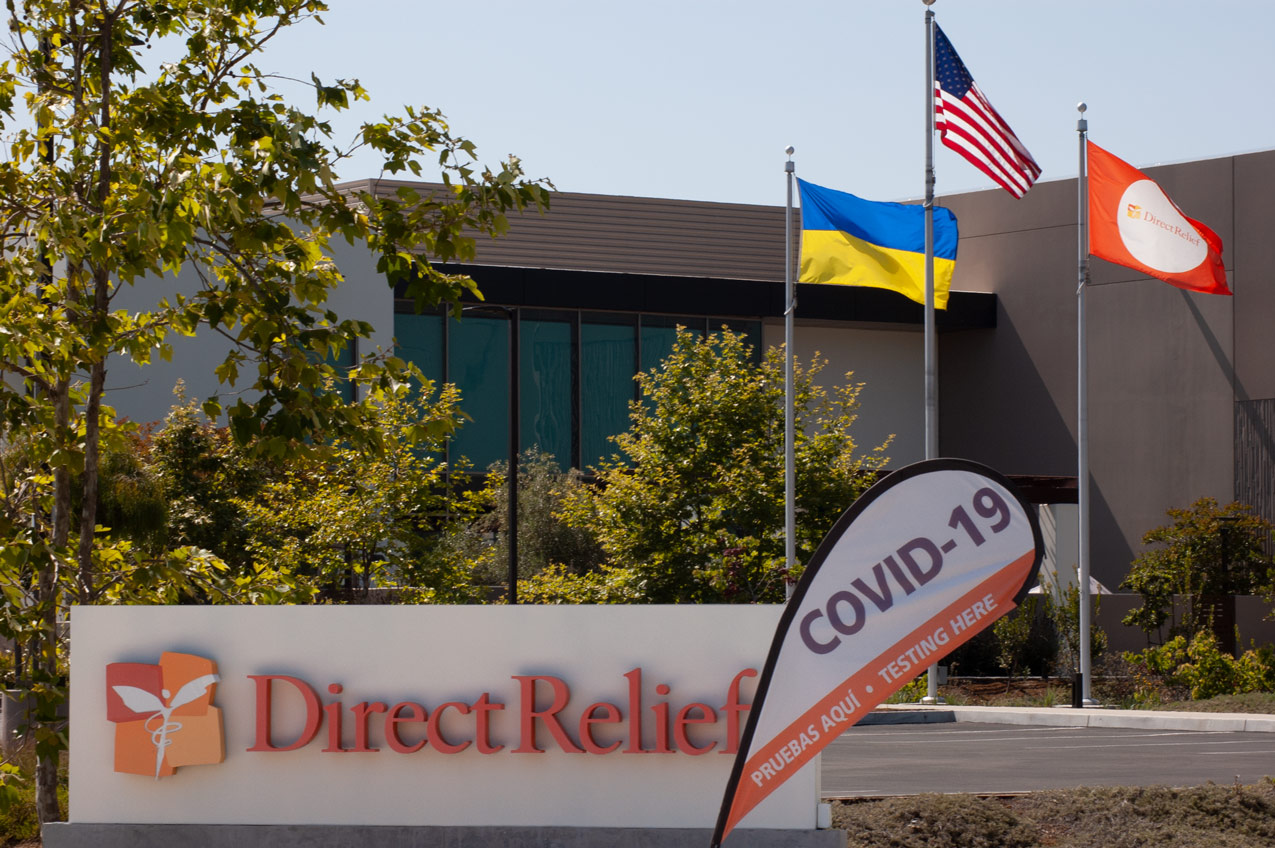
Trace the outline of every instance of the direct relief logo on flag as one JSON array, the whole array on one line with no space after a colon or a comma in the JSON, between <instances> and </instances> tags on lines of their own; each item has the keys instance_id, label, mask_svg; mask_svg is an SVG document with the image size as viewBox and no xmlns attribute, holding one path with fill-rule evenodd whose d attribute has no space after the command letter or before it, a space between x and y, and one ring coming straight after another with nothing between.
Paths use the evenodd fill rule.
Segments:
<instances>
[{"instance_id":1,"label":"direct relief logo on flag","mask_svg":"<svg viewBox=\"0 0 1275 848\"><path fill-rule=\"evenodd\" d=\"M1090 255L1131 268L1184 289L1204 293L1229 295L1220 239L1213 230L1184 214L1157 183L1122 160L1091 142L1087 142L1090 228Z\"/></svg>"},{"instance_id":2,"label":"direct relief logo on flag","mask_svg":"<svg viewBox=\"0 0 1275 848\"><path fill-rule=\"evenodd\" d=\"M112 663L106 666L107 702L107 719L116 724L114 771L160 777L173 775L179 766L215 764L224 761L224 736L221 710L212 705L216 684L220 678L214 661L196 655L164 652L158 664Z\"/></svg>"}]
</instances>

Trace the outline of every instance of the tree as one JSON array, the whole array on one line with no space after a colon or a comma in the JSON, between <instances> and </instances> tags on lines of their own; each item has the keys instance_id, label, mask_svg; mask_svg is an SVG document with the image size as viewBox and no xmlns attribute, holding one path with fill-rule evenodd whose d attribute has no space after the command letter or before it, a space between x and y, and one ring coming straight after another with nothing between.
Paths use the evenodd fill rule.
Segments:
<instances>
[{"instance_id":1,"label":"tree","mask_svg":"<svg viewBox=\"0 0 1275 848\"><path fill-rule=\"evenodd\" d=\"M518 468L518 571L520 580L526 580L556 567L575 577L589 575L605 560L605 555L590 528L569 524L564 517L565 505L579 495L586 485L578 469L562 470L553 456L534 446L520 453ZM496 462L489 467L483 487L472 494L472 506L480 514L452 541L476 567L476 578L490 586L508 582L508 463Z\"/></svg>"},{"instance_id":2,"label":"tree","mask_svg":"<svg viewBox=\"0 0 1275 848\"><path fill-rule=\"evenodd\" d=\"M338 445L323 458L303 457L290 461L279 475L248 496L232 500L244 519L245 550L254 568L265 566L286 573L313 576L313 591L332 597L367 596L371 587L400 587L429 600L469 600L473 595L468 569L448 555L443 543L448 526L472 519L472 500L458 495L456 478L463 475L463 466L449 467L441 461L445 440L459 424L458 390L447 384L433 397L433 384L416 373L413 383L400 383L385 393L377 407L378 438L387 448L375 454L349 445Z\"/></svg>"},{"instance_id":3,"label":"tree","mask_svg":"<svg viewBox=\"0 0 1275 848\"><path fill-rule=\"evenodd\" d=\"M996 620L993 627L998 649L997 658L1011 680L1017 676L1024 669L1035 671L1048 671L1053 646L1053 635L1047 627L1052 616L1052 595L1046 594L1027 595L1019 606L1008 614Z\"/></svg>"},{"instance_id":4,"label":"tree","mask_svg":"<svg viewBox=\"0 0 1275 848\"><path fill-rule=\"evenodd\" d=\"M285 474L285 464L252 455L247 447L236 444L227 427L219 427L203 416L195 402L188 400L180 382L175 392L178 400L150 440L147 464L159 481L167 506L165 545L172 547L190 546L211 551L237 573L244 574L251 564L247 519L242 504L253 499L262 488ZM117 525L105 522L117 534Z\"/></svg>"},{"instance_id":5,"label":"tree","mask_svg":"<svg viewBox=\"0 0 1275 848\"><path fill-rule=\"evenodd\" d=\"M744 337L724 329L705 338L680 329L674 347L659 369L637 375L643 399L630 405L630 429L613 439L619 451L597 469L598 487L570 502L570 519L593 530L613 565L631 570L644 583L651 602L693 602L778 601L784 598L784 581L799 576L787 573L784 558L784 364L782 350L771 348L757 365ZM860 454L851 435L861 384L847 383L829 391L814 383L822 364L819 360L807 368L797 367L794 387L797 431L796 453L797 561L805 562L839 515L875 480L886 461L885 445Z\"/></svg>"},{"instance_id":6,"label":"tree","mask_svg":"<svg viewBox=\"0 0 1275 848\"><path fill-rule=\"evenodd\" d=\"M362 362L348 376L363 388L361 404L321 391L335 354L372 330L366 323L342 319L324 305L328 293L342 278L327 249L334 238L368 247L390 285L401 284L419 307L455 300L474 283L436 271L428 260L461 261L472 257L474 236L504 231L507 211L546 203L546 186L523 180L520 165L512 158L493 171L476 165L472 143L452 133L441 113L420 108L364 126L346 148L337 145L322 114L368 96L356 80L309 81L317 104L313 115L287 101L255 63L275 34L323 13L321 0L27 0L8 4L11 48L0 68L0 118L11 141L0 167L0 423L6 442L28 433L31 462L5 479L2 566L32 574L29 597L5 600L38 620L28 635L39 659L42 727L52 729L58 671L57 618L71 600L89 604L106 596L99 564L125 551L98 529L97 498L102 447L118 437L119 426L103 401L107 363L118 355L142 365L168 353L169 334L221 333L233 346L215 373L243 393L228 407L216 396L203 403L209 416L227 415L234 440L270 457L323 452L336 442L380 450L372 409L376 396L403 378L403 364L392 357ZM390 174L441 169L444 187L426 195L405 191L391 198L348 193L336 184L335 168L353 147L376 149ZM42 821L57 818L54 773L57 733L41 736L36 799ZM154 295L154 308L134 313L112 306L124 287L143 287ZM200 281L195 294L179 296L173 283L179 269Z\"/></svg>"},{"instance_id":7,"label":"tree","mask_svg":"<svg viewBox=\"0 0 1275 848\"><path fill-rule=\"evenodd\" d=\"M1142 595L1142 606L1130 611L1123 623L1140 627L1146 634L1158 633L1175 616L1174 596L1184 596L1188 603L1183 620L1171 623L1170 635L1194 636L1202 630L1213 630L1215 607L1206 601L1217 596L1240 594L1271 595L1275 588L1275 572L1264 546L1271 540L1272 525L1237 501L1221 507L1214 498L1200 498L1187 509L1167 510L1174 523L1153 529L1142 538L1145 545L1159 545L1137 556L1122 586ZM1218 634L1223 645L1234 640L1230 634Z\"/></svg>"}]
</instances>

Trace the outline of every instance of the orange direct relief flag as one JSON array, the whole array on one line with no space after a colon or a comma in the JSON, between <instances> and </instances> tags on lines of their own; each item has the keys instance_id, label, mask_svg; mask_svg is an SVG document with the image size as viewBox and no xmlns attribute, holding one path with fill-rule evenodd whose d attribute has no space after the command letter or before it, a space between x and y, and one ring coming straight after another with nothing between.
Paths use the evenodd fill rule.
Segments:
<instances>
[{"instance_id":1,"label":"orange direct relief flag","mask_svg":"<svg viewBox=\"0 0 1275 848\"><path fill-rule=\"evenodd\" d=\"M1184 215L1158 184L1133 167L1091 142L1087 142L1089 183L1090 255L1134 269L1183 289L1204 293L1230 295L1222 259L1222 241L1210 228Z\"/></svg>"}]
</instances>

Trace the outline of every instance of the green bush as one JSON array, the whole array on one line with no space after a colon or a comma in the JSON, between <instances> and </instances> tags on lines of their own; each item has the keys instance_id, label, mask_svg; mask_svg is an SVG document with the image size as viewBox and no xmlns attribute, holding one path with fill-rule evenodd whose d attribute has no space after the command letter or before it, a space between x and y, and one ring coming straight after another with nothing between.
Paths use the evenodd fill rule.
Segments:
<instances>
[{"instance_id":1,"label":"green bush","mask_svg":"<svg viewBox=\"0 0 1275 848\"><path fill-rule=\"evenodd\" d=\"M904 704L920 702L928 693L928 683L926 675L922 674L888 697L885 702L891 704Z\"/></svg>"},{"instance_id":2,"label":"green bush","mask_svg":"<svg viewBox=\"0 0 1275 848\"><path fill-rule=\"evenodd\" d=\"M1162 639L1167 625L1168 636L1196 634L1205 628L1219 629L1212 619L1213 606L1206 600L1212 596L1239 594L1275 595L1275 569L1264 545L1271 540L1273 524L1254 514L1249 506L1235 502L1221 507L1213 498L1200 498L1187 509L1167 510L1174 523L1153 529L1142 538L1145 545L1155 545L1137 557L1121 587L1141 594L1143 604L1124 617L1123 624L1139 627L1151 637ZM1188 599L1185 611L1174 606L1177 595Z\"/></svg>"},{"instance_id":3,"label":"green bush","mask_svg":"<svg viewBox=\"0 0 1275 848\"><path fill-rule=\"evenodd\" d=\"M1060 584L1056 573L1051 580L1052 586L1047 586L1045 594L1051 598L1047 609L1052 621L1056 640L1055 670L1058 675L1067 676L1080 671L1080 630L1079 626L1081 595L1078 570L1074 570L1077 579L1064 589ZM1106 632L1095 621L1101 605L1101 595L1092 595L1092 613L1089 638L1091 658L1098 659L1106 652L1108 643Z\"/></svg>"},{"instance_id":4,"label":"green bush","mask_svg":"<svg viewBox=\"0 0 1275 848\"><path fill-rule=\"evenodd\" d=\"M601 565L596 570L578 574L559 563L547 567L529 579L518 581L518 597L520 602L531 604L598 604L639 603L645 600L644 585L630 569Z\"/></svg>"},{"instance_id":5,"label":"green bush","mask_svg":"<svg viewBox=\"0 0 1275 848\"><path fill-rule=\"evenodd\" d=\"M33 752L29 749L19 751L15 758L17 762L5 761L0 763L0 845L36 844L40 838L40 823L35 802L35 786L31 776L35 766ZM58 772L57 799L60 810L66 812L68 803L66 771L64 765Z\"/></svg>"},{"instance_id":6,"label":"green bush","mask_svg":"<svg viewBox=\"0 0 1275 848\"><path fill-rule=\"evenodd\" d=\"M1163 645L1124 654L1134 668L1138 682L1134 700L1140 703L1152 703L1173 698L1181 691L1194 700L1203 700L1226 695L1275 691L1275 650L1270 646L1249 649L1237 659L1220 649L1217 639L1210 630L1200 630L1189 641L1183 636L1175 637Z\"/></svg>"}]
</instances>

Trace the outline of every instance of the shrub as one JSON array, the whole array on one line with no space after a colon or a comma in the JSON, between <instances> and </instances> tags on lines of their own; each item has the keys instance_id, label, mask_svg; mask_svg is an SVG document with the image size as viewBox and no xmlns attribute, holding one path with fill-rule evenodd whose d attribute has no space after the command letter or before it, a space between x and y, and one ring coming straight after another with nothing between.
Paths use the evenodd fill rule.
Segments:
<instances>
[{"instance_id":1,"label":"shrub","mask_svg":"<svg viewBox=\"0 0 1275 848\"><path fill-rule=\"evenodd\" d=\"M573 572L562 564L549 566L529 579L519 581L518 596L521 602L535 604L600 604L637 603L644 600L644 587L633 572L628 569L602 565L597 570L580 574Z\"/></svg>"},{"instance_id":2,"label":"shrub","mask_svg":"<svg viewBox=\"0 0 1275 848\"><path fill-rule=\"evenodd\" d=\"M1160 646L1153 646L1143 651L1126 653L1125 658L1133 665L1138 683L1134 700L1140 703L1151 703L1172 698L1182 691L1196 701L1224 695L1275 691L1275 651L1269 646L1247 650L1237 659L1221 650L1217 639L1210 630L1200 630L1189 642L1184 636L1177 636Z\"/></svg>"},{"instance_id":3,"label":"shrub","mask_svg":"<svg viewBox=\"0 0 1275 848\"><path fill-rule=\"evenodd\" d=\"M1146 533L1143 544L1159 546L1138 556L1122 586L1141 594L1144 605L1131 611L1123 621L1162 638L1164 625L1169 625L1168 636L1190 635L1213 626L1211 605L1205 602L1207 596L1254 593L1270 596L1275 592L1275 571L1263 545L1271 539L1272 525L1239 502L1221 506L1212 498L1200 498L1187 509L1172 509L1167 512L1174 522ZM1187 597L1189 604L1182 622L1173 620L1175 595Z\"/></svg>"},{"instance_id":4,"label":"shrub","mask_svg":"<svg viewBox=\"0 0 1275 848\"><path fill-rule=\"evenodd\" d=\"M998 647L997 659L1010 678L1016 677L1021 671L1039 675L1048 672L1056 651L1052 620L1053 603L1051 594L1029 594L1018 607L995 622L993 628Z\"/></svg>"},{"instance_id":5,"label":"shrub","mask_svg":"<svg viewBox=\"0 0 1275 848\"><path fill-rule=\"evenodd\" d=\"M658 603L780 602L785 596L785 582L800 575L788 573L785 561L784 516L785 396L783 351L771 347L758 363L744 336L723 329L704 338L682 329L661 368L637 375L642 401L630 403L630 428L613 439L617 452L597 468L598 486L568 500L565 513L569 522L592 530L612 564L631 568L644 578L648 597ZM793 386L796 439L796 561L806 562L836 519L874 480L886 461L883 445L863 452L852 437L860 386L847 381L827 390L815 381L824 360L796 367Z\"/></svg>"},{"instance_id":6,"label":"shrub","mask_svg":"<svg viewBox=\"0 0 1275 848\"><path fill-rule=\"evenodd\" d=\"M566 502L579 496L585 485L581 472L574 468L563 471L555 457L535 446L520 453L518 469L518 570L520 583L556 565L575 575L586 575L606 559L592 529L566 523L562 514ZM473 493L473 501L480 514L467 528L466 542L477 580L493 585L506 582L508 571L508 465L502 461L489 466L482 489Z\"/></svg>"}]
</instances>

